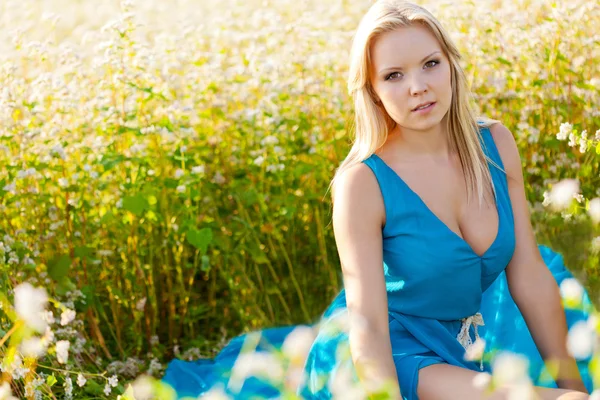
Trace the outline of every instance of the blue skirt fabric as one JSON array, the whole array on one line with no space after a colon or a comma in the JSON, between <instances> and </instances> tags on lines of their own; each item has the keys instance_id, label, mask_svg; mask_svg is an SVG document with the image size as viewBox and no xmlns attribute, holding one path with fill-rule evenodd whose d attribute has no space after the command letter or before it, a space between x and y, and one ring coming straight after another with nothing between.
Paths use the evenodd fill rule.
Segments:
<instances>
[{"instance_id":1,"label":"blue skirt fabric","mask_svg":"<svg viewBox=\"0 0 600 400\"><path fill-rule=\"evenodd\" d=\"M286 365L292 365L281 358L261 358L260 363L281 362L279 370L266 377L249 377L242 381L235 379L234 367L248 348L260 354L282 354L285 338L300 326L285 326L270 328L241 335L231 340L214 359L202 359L194 361L173 360L169 364L162 380L176 391L178 398L197 397L208 392L211 388L220 390L234 399L263 399L280 398L282 387L304 399L330 399L341 390L347 389L350 382L356 382L356 376L351 361L347 334L344 328L347 323L347 313L344 290L342 290L312 327L315 335L302 362L302 378L285 383L276 381L277 377L284 379ZM404 399L417 399L418 372L421 368L438 363L447 363L479 371L479 363L463 360L464 350L455 339L461 327L460 321L445 321L417 318L391 312L389 318L393 357ZM509 293L505 275L503 271L483 294L480 312L486 325L479 328L479 335L487 341L486 350L515 352L526 356L530 363L529 374L535 386L556 387L543 362L521 314ZM539 248L544 261L559 285L573 276L565 267L562 256L541 244ZM565 309L568 328L580 321L586 321L594 311L588 295L584 290L579 309ZM590 358L578 360L578 365L585 384L590 393L594 388L589 369ZM484 371L493 372L489 363L483 362Z\"/></svg>"}]
</instances>

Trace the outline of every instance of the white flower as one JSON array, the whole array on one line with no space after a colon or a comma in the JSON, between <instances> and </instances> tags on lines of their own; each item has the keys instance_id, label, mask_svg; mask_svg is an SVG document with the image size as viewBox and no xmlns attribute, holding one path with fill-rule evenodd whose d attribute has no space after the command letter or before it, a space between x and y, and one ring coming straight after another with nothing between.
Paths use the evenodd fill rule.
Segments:
<instances>
[{"instance_id":1,"label":"white flower","mask_svg":"<svg viewBox=\"0 0 600 400\"><path fill-rule=\"evenodd\" d=\"M333 373L329 375L329 380L327 384L334 398L339 399L358 400L367 398L366 394L363 387L355 382L355 373L350 363L346 362L341 364ZM377 390L377 388L372 386L375 384L372 382L368 389Z\"/></svg>"},{"instance_id":2,"label":"white flower","mask_svg":"<svg viewBox=\"0 0 600 400\"><path fill-rule=\"evenodd\" d=\"M77 384L79 387L83 387L87 381L85 377L81 374L78 374L77 379Z\"/></svg>"},{"instance_id":3,"label":"white flower","mask_svg":"<svg viewBox=\"0 0 600 400\"><path fill-rule=\"evenodd\" d=\"M205 166L203 165L199 165L201 166L196 166L192 167L192 171L191 169L192 174L200 174L205 172Z\"/></svg>"},{"instance_id":4,"label":"white flower","mask_svg":"<svg viewBox=\"0 0 600 400\"><path fill-rule=\"evenodd\" d=\"M265 160L263 156L260 156L255 159L254 159L253 163L258 166L262 165L263 164Z\"/></svg>"},{"instance_id":5,"label":"white flower","mask_svg":"<svg viewBox=\"0 0 600 400\"><path fill-rule=\"evenodd\" d=\"M16 194L16 183L14 182L12 183L7 185L3 187L3 190L9 192L13 194Z\"/></svg>"},{"instance_id":6,"label":"white flower","mask_svg":"<svg viewBox=\"0 0 600 400\"><path fill-rule=\"evenodd\" d=\"M108 384L113 387L117 387L118 385L118 378L115 374L108 379Z\"/></svg>"},{"instance_id":7,"label":"white flower","mask_svg":"<svg viewBox=\"0 0 600 400\"><path fill-rule=\"evenodd\" d=\"M570 354L576 359L586 359L591 355L595 347L596 336L593 329L592 330L586 321L578 321L569 330L567 341L567 348Z\"/></svg>"},{"instance_id":8,"label":"white flower","mask_svg":"<svg viewBox=\"0 0 600 400\"><path fill-rule=\"evenodd\" d=\"M44 311L48 301L47 293L44 288L34 288L30 283L22 283L14 289L15 297L15 310L18 315L27 325L41 333L47 328L47 322L41 317Z\"/></svg>"},{"instance_id":9,"label":"white flower","mask_svg":"<svg viewBox=\"0 0 600 400\"><path fill-rule=\"evenodd\" d=\"M588 143L587 138L587 131L585 130L581 133L581 137L579 143L580 147L580 151L581 153L585 153L586 152Z\"/></svg>"},{"instance_id":10,"label":"white flower","mask_svg":"<svg viewBox=\"0 0 600 400\"><path fill-rule=\"evenodd\" d=\"M109 384L107 382L106 384L103 391L106 396L109 396L112 390Z\"/></svg>"},{"instance_id":11,"label":"white flower","mask_svg":"<svg viewBox=\"0 0 600 400\"><path fill-rule=\"evenodd\" d=\"M224 177L220 172L216 172L213 178L213 182L218 184L222 184L225 183L226 179Z\"/></svg>"},{"instance_id":12,"label":"white flower","mask_svg":"<svg viewBox=\"0 0 600 400\"><path fill-rule=\"evenodd\" d=\"M58 181L59 186L63 187L63 188L68 186L69 184L69 183L68 179L64 178L60 178Z\"/></svg>"},{"instance_id":13,"label":"white flower","mask_svg":"<svg viewBox=\"0 0 600 400\"><path fill-rule=\"evenodd\" d=\"M584 289L577 279L573 278L566 278L561 282L560 287L560 292L562 297L570 304L577 305L581 303L584 292Z\"/></svg>"},{"instance_id":14,"label":"white flower","mask_svg":"<svg viewBox=\"0 0 600 400\"><path fill-rule=\"evenodd\" d=\"M600 223L600 197L598 197L593 199L589 202L589 206L588 213L590 216L593 222L598 223Z\"/></svg>"},{"instance_id":15,"label":"white flower","mask_svg":"<svg viewBox=\"0 0 600 400\"><path fill-rule=\"evenodd\" d=\"M271 382L281 382L284 376L284 371L280 360L273 354L266 352L250 352L240 354L237 358L232 370L232 374L229 383L239 390L247 378L254 377L263 378Z\"/></svg>"},{"instance_id":16,"label":"white flower","mask_svg":"<svg viewBox=\"0 0 600 400\"><path fill-rule=\"evenodd\" d=\"M559 133L556 135L557 139L562 141L566 139L572 131L573 126L569 123L567 122L561 124Z\"/></svg>"},{"instance_id":17,"label":"white flower","mask_svg":"<svg viewBox=\"0 0 600 400\"><path fill-rule=\"evenodd\" d=\"M218 386L212 388L205 394L201 396L202 400L231 400L231 397L226 394L222 387ZM136 395L136 400L139 398Z\"/></svg>"},{"instance_id":18,"label":"white flower","mask_svg":"<svg viewBox=\"0 0 600 400\"><path fill-rule=\"evenodd\" d=\"M579 140L574 133L570 133L569 136L569 140L568 145L571 147L573 147L577 145Z\"/></svg>"},{"instance_id":19,"label":"white flower","mask_svg":"<svg viewBox=\"0 0 600 400\"><path fill-rule=\"evenodd\" d=\"M154 391L152 383L152 378L146 375L141 375L132 383L131 388L133 392L133 397L137 400L148 400L152 399L154 395ZM203 399L207 396L205 395L201 398Z\"/></svg>"},{"instance_id":20,"label":"white flower","mask_svg":"<svg viewBox=\"0 0 600 400\"><path fill-rule=\"evenodd\" d=\"M571 203L573 199L575 194L579 191L579 182L575 179L564 179L557 183L554 184L549 195L550 203L553 208L557 210L561 210L567 208Z\"/></svg>"},{"instance_id":21,"label":"white flower","mask_svg":"<svg viewBox=\"0 0 600 400\"><path fill-rule=\"evenodd\" d=\"M186 191L186 186L184 185L179 185L176 189L177 192L181 193L185 193Z\"/></svg>"},{"instance_id":22,"label":"white flower","mask_svg":"<svg viewBox=\"0 0 600 400\"><path fill-rule=\"evenodd\" d=\"M57 359L59 363L64 364L67 362L68 358L68 353L70 345L70 342L66 340L60 340L55 345L56 349Z\"/></svg>"},{"instance_id":23,"label":"white flower","mask_svg":"<svg viewBox=\"0 0 600 400\"><path fill-rule=\"evenodd\" d=\"M141 299L136 303L136 310L141 311L143 311L147 300L147 298L145 297Z\"/></svg>"},{"instance_id":24,"label":"white flower","mask_svg":"<svg viewBox=\"0 0 600 400\"><path fill-rule=\"evenodd\" d=\"M5 382L0 386L0 400L18 400L17 398L12 396L12 392L9 383Z\"/></svg>"},{"instance_id":25,"label":"white flower","mask_svg":"<svg viewBox=\"0 0 600 400\"><path fill-rule=\"evenodd\" d=\"M279 143L279 142L278 138L272 135L270 135L266 137L261 141L261 145L275 145Z\"/></svg>"},{"instance_id":26,"label":"white flower","mask_svg":"<svg viewBox=\"0 0 600 400\"><path fill-rule=\"evenodd\" d=\"M315 338L315 330L308 326L299 326L287 335L283 343L282 348L283 353L295 364L303 364L311 348Z\"/></svg>"},{"instance_id":27,"label":"white flower","mask_svg":"<svg viewBox=\"0 0 600 400\"><path fill-rule=\"evenodd\" d=\"M42 318L49 324L51 324L55 323L55 319L53 315L53 312L49 310L42 312Z\"/></svg>"},{"instance_id":28,"label":"white flower","mask_svg":"<svg viewBox=\"0 0 600 400\"><path fill-rule=\"evenodd\" d=\"M72 392L73 388L72 381L70 377L67 377L65 380L64 385L63 383L65 395L65 399L71 399L72 397Z\"/></svg>"},{"instance_id":29,"label":"white flower","mask_svg":"<svg viewBox=\"0 0 600 400\"><path fill-rule=\"evenodd\" d=\"M593 239L592 239L590 247L592 252L592 253L597 254L595 253L600 253L600 236L598 236Z\"/></svg>"},{"instance_id":30,"label":"white flower","mask_svg":"<svg viewBox=\"0 0 600 400\"><path fill-rule=\"evenodd\" d=\"M527 358L522 355L505 351L499 354L494 358L492 368L494 381L499 386L519 384L529 380L528 372L529 362Z\"/></svg>"},{"instance_id":31,"label":"white flower","mask_svg":"<svg viewBox=\"0 0 600 400\"><path fill-rule=\"evenodd\" d=\"M176 170L174 175L175 179L179 179L180 178L184 175L184 171L182 169L178 169Z\"/></svg>"},{"instance_id":32,"label":"white flower","mask_svg":"<svg viewBox=\"0 0 600 400\"><path fill-rule=\"evenodd\" d=\"M63 326L67 325L74 320L76 316L76 312L73 310L66 308L61 314L61 320L60 324Z\"/></svg>"},{"instance_id":33,"label":"white flower","mask_svg":"<svg viewBox=\"0 0 600 400\"><path fill-rule=\"evenodd\" d=\"M20 352L26 357L31 357L38 358L44 355L46 351L46 344L44 340L38 337L34 337L23 340L20 345Z\"/></svg>"},{"instance_id":34,"label":"white flower","mask_svg":"<svg viewBox=\"0 0 600 400\"><path fill-rule=\"evenodd\" d=\"M477 373L473 379L472 382L473 386L481 390L487 388L491 382L492 381L492 377L489 373L483 372L481 373Z\"/></svg>"}]
</instances>

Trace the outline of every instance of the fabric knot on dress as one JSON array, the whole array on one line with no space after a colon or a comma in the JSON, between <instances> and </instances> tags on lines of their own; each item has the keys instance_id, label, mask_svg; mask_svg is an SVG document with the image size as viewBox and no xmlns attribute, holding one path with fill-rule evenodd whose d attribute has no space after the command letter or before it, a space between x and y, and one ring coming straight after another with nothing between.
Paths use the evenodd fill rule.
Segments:
<instances>
[{"instance_id":1,"label":"fabric knot on dress","mask_svg":"<svg viewBox=\"0 0 600 400\"><path fill-rule=\"evenodd\" d=\"M474 327L476 341L480 338L478 334L478 326L485 326L482 314L479 312L471 316L461 319L462 322L461 329L457 336L457 340L463 347L467 351L471 345L474 345L469 333L471 325ZM483 358L480 361L480 369L483 370Z\"/></svg>"}]
</instances>

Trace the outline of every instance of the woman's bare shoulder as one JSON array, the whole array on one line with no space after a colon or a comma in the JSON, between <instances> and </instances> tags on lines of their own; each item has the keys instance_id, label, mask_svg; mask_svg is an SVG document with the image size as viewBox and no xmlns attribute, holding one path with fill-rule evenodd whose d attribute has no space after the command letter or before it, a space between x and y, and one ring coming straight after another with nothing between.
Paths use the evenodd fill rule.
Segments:
<instances>
[{"instance_id":1,"label":"woman's bare shoulder","mask_svg":"<svg viewBox=\"0 0 600 400\"><path fill-rule=\"evenodd\" d=\"M369 166L362 162L350 167L341 173L336 184L335 195L334 208L341 208L347 211L343 214L351 215L362 222L377 221L382 224L385 216L383 199L378 180Z\"/></svg>"}]
</instances>

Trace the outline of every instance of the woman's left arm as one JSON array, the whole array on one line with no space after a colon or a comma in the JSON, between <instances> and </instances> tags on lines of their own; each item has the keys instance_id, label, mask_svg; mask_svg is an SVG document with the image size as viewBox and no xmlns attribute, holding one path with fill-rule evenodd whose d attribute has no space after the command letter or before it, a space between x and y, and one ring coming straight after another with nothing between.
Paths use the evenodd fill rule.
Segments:
<instances>
[{"instance_id":1,"label":"woman's left arm","mask_svg":"<svg viewBox=\"0 0 600 400\"><path fill-rule=\"evenodd\" d=\"M498 149L507 174L508 187L513 211L516 241L514 254L506 269L506 274L510 293L523 316L534 341L544 360L558 362L560 366L556 382L559 387L587 392L582 380L575 361L568 352L566 342L568 331L565 315L558 286L552 274L542 259L532 227L525 192L521 160L515 140L510 130L498 122L489 128Z\"/></svg>"}]
</instances>

